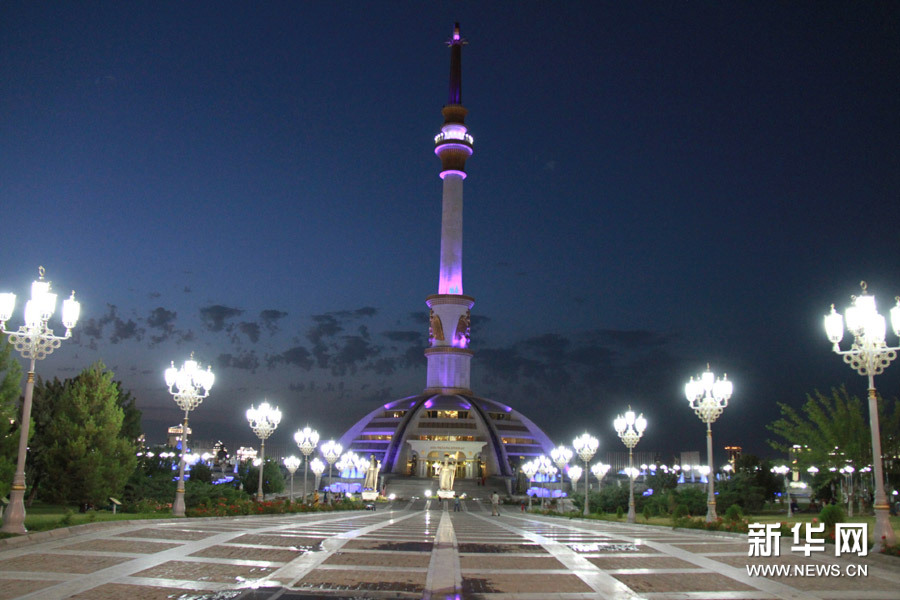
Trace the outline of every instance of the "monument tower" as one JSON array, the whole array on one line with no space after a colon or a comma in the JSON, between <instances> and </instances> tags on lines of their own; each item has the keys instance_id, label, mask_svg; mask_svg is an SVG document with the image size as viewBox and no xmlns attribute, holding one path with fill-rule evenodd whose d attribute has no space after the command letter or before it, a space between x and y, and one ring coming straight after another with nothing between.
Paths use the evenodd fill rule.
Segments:
<instances>
[{"instance_id":1,"label":"monument tower","mask_svg":"<svg viewBox=\"0 0 900 600\"><path fill-rule=\"evenodd\" d=\"M426 387L422 393L379 405L349 429L339 441L344 447L364 456L372 455L381 460L388 486L402 486L404 478L435 478L440 472L441 489L451 490L485 477L503 477L509 490L520 461L551 451L553 445L545 433L525 416L507 404L473 395L470 382L470 312L475 299L463 293L462 259L463 184L466 177L466 162L473 152L473 139L465 125L466 109L462 104L461 75L461 53L464 42L457 22L449 41L450 53L449 99L442 110L443 124L434 139L434 152L441 161L442 203L440 266L437 293L426 297L429 313L429 345L424 351L427 364ZM414 493L421 493L421 482L409 484Z\"/></svg>"},{"instance_id":2,"label":"monument tower","mask_svg":"<svg viewBox=\"0 0 900 600\"><path fill-rule=\"evenodd\" d=\"M425 393L447 394L470 393L470 364L473 353L469 348L470 309L474 306L474 298L463 294L462 261L463 200L463 183L466 177L465 162L473 153L473 139L464 123L467 110L462 104L461 73L461 51L465 41L461 38L459 24L456 22L450 44L451 56L448 103L442 109L444 123L435 139L435 152L441 161L440 177L443 181L440 257L438 292L425 298L430 311L429 347L425 351L427 362L427 382Z\"/></svg>"}]
</instances>

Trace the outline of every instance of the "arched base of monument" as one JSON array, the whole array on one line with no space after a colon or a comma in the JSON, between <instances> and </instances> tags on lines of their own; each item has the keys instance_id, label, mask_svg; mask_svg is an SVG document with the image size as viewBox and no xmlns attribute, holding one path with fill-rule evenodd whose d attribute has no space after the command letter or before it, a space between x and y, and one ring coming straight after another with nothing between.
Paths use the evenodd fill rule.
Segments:
<instances>
[{"instance_id":1,"label":"arched base of monument","mask_svg":"<svg viewBox=\"0 0 900 600\"><path fill-rule=\"evenodd\" d=\"M442 499L451 499L455 497L455 491L451 490L437 490L437 496Z\"/></svg>"}]
</instances>

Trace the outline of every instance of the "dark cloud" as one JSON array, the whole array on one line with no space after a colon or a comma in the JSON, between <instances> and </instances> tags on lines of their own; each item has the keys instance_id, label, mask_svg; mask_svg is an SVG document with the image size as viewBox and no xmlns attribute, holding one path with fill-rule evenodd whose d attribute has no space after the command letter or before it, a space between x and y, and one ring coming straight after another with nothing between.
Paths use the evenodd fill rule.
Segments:
<instances>
[{"instance_id":1,"label":"dark cloud","mask_svg":"<svg viewBox=\"0 0 900 600\"><path fill-rule=\"evenodd\" d=\"M307 331L307 338L315 344L320 343L323 338L332 337L344 330L336 317L333 314L327 313L319 315L313 315L312 319L315 325Z\"/></svg>"},{"instance_id":2,"label":"dark cloud","mask_svg":"<svg viewBox=\"0 0 900 600\"><path fill-rule=\"evenodd\" d=\"M260 328L259 324L252 322L240 322L237 327L238 331L243 334L253 343L258 343L260 336Z\"/></svg>"},{"instance_id":3,"label":"dark cloud","mask_svg":"<svg viewBox=\"0 0 900 600\"><path fill-rule=\"evenodd\" d=\"M157 332L151 334L151 346L162 342L169 338L175 331L174 325L177 313L166 309L162 307L158 307L151 311L146 320L147 326Z\"/></svg>"},{"instance_id":4,"label":"dark cloud","mask_svg":"<svg viewBox=\"0 0 900 600\"><path fill-rule=\"evenodd\" d=\"M96 341L103 337L107 326L111 324L111 330L109 341L114 344L127 340L140 341L146 331L132 319L124 320L119 317L117 306L107 303L107 311L102 317L87 319L80 328L80 333L91 339L89 347L96 349Z\"/></svg>"},{"instance_id":5,"label":"dark cloud","mask_svg":"<svg viewBox=\"0 0 900 600\"><path fill-rule=\"evenodd\" d=\"M156 307L147 318L146 321L148 327L165 331L172 331L177 314L175 311L170 311L162 307Z\"/></svg>"},{"instance_id":6,"label":"dark cloud","mask_svg":"<svg viewBox=\"0 0 900 600\"><path fill-rule=\"evenodd\" d=\"M277 355L267 357L267 364L270 369L279 364L285 364L291 366L296 366L308 371L313 367L314 361L309 351L305 348L301 346L296 346L285 351Z\"/></svg>"},{"instance_id":7,"label":"dark cloud","mask_svg":"<svg viewBox=\"0 0 900 600\"><path fill-rule=\"evenodd\" d=\"M370 345L367 340L359 336L344 336L343 341L343 345L339 347L333 356L330 361L330 367L332 374L339 376L345 375L349 372L354 374L359 366L378 353L378 349Z\"/></svg>"},{"instance_id":8,"label":"dark cloud","mask_svg":"<svg viewBox=\"0 0 900 600\"><path fill-rule=\"evenodd\" d=\"M187 294L192 293L192 289L188 286L184 286L183 291L183 293Z\"/></svg>"},{"instance_id":9,"label":"dark cloud","mask_svg":"<svg viewBox=\"0 0 900 600\"><path fill-rule=\"evenodd\" d=\"M482 328L490 322L491 322L491 318L483 315L477 314L471 314L470 319L471 327L475 330Z\"/></svg>"},{"instance_id":10,"label":"dark cloud","mask_svg":"<svg viewBox=\"0 0 900 600\"><path fill-rule=\"evenodd\" d=\"M365 368L372 371L378 375L385 376L389 376L395 373L399 362L397 358L383 357L367 364Z\"/></svg>"},{"instance_id":11,"label":"dark cloud","mask_svg":"<svg viewBox=\"0 0 900 600\"><path fill-rule=\"evenodd\" d=\"M157 299L161 297L161 293L157 292L152 292L148 294L148 295L150 299Z\"/></svg>"},{"instance_id":12,"label":"dark cloud","mask_svg":"<svg viewBox=\"0 0 900 600\"><path fill-rule=\"evenodd\" d=\"M366 306L368 307L363 307L353 310L348 310L334 311L327 314L340 318L348 318L371 317L377 314L377 308Z\"/></svg>"},{"instance_id":13,"label":"dark cloud","mask_svg":"<svg viewBox=\"0 0 900 600\"><path fill-rule=\"evenodd\" d=\"M235 355L228 353L220 354L217 359L217 366L221 368L232 368L236 369L247 370L254 374L261 362L253 351Z\"/></svg>"},{"instance_id":14,"label":"dark cloud","mask_svg":"<svg viewBox=\"0 0 900 600\"><path fill-rule=\"evenodd\" d=\"M523 385L533 385L543 394L553 390L573 390L600 385L623 391L635 385L634 381L645 379L642 374L647 372L647 362L652 359L661 370L677 363L664 347L672 341L673 336L643 330L599 330L570 337L555 333L547 333L519 341L504 348L486 348L478 351L479 364L484 367L486 381L490 384L501 383Z\"/></svg>"},{"instance_id":15,"label":"dark cloud","mask_svg":"<svg viewBox=\"0 0 900 600\"><path fill-rule=\"evenodd\" d=\"M618 346L631 349L648 348L657 348L673 341L673 336L645 330L620 330L602 329L595 332L603 341L612 343Z\"/></svg>"},{"instance_id":16,"label":"dark cloud","mask_svg":"<svg viewBox=\"0 0 900 600\"><path fill-rule=\"evenodd\" d=\"M425 335L421 331L403 330L392 330L383 332L382 335L391 341L401 343L424 343L425 339Z\"/></svg>"},{"instance_id":17,"label":"dark cloud","mask_svg":"<svg viewBox=\"0 0 900 600\"><path fill-rule=\"evenodd\" d=\"M278 321L286 317L288 313L273 309L267 309L260 312L259 318L265 328L266 328L270 335L274 335L278 329Z\"/></svg>"},{"instance_id":18,"label":"dark cloud","mask_svg":"<svg viewBox=\"0 0 900 600\"><path fill-rule=\"evenodd\" d=\"M220 331L224 329L228 320L235 318L241 315L244 311L240 309L219 305L212 305L200 309L200 315L201 319L208 329L215 332Z\"/></svg>"}]
</instances>

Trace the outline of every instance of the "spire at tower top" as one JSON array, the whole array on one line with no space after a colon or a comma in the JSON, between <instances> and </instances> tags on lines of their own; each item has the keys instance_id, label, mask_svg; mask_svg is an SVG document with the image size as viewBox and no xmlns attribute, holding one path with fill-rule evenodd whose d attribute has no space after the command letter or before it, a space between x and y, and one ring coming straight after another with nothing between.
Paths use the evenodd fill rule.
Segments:
<instances>
[{"instance_id":1,"label":"spire at tower top","mask_svg":"<svg viewBox=\"0 0 900 600\"><path fill-rule=\"evenodd\" d=\"M453 105L462 105L461 84L461 46L467 43L460 35L460 27L458 21L455 25L452 38L447 42L451 49L451 59L449 89L449 97L448 104Z\"/></svg>"}]
</instances>

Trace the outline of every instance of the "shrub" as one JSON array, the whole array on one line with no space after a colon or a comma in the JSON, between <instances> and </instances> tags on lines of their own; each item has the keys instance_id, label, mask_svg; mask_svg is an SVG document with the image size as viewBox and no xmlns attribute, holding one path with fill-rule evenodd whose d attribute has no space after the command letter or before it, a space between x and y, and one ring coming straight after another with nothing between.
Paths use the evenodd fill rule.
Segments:
<instances>
[{"instance_id":1,"label":"shrub","mask_svg":"<svg viewBox=\"0 0 900 600\"><path fill-rule=\"evenodd\" d=\"M645 504L643 509L642 514L645 520L645 521L649 522L650 519L653 515L654 511L651 504Z\"/></svg>"},{"instance_id":2,"label":"shrub","mask_svg":"<svg viewBox=\"0 0 900 600\"><path fill-rule=\"evenodd\" d=\"M681 520L685 519L688 515L688 510L685 504L677 504L672 513L672 517L673 523L677 523Z\"/></svg>"},{"instance_id":3,"label":"shrub","mask_svg":"<svg viewBox=\"0 0 900 600\"><path fill-rule=\"evenodd\" d=\"M841 523L846 521L846 516L843 509L840 505L834 504L836 505L826 505L821 511L819 515L819 521L825 525L826 532L834 532L836 523Z\"/></svg>"},{"instance_id":4,"label":"shrub","mask_svg":"<svg viewBox=\"0 0 900 600\"><path fill-rule=\"evenodd\" d=\"M736 504L731 504L733 505L729 506L725 513L726 520L733 523L742 520L743 514L740 505Z\"/></svg>"},{"instance_id":5,"label":"shrub","mask_svg":"<svg viewBox=\"0 0 900 600\"><path fill-rule=\"evenodd\" d=\"M620 520L623 516L624 512L622 506L617 506L616 509L616 518Z\"/></svg>"}]
</instances>

